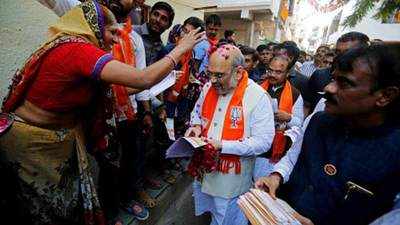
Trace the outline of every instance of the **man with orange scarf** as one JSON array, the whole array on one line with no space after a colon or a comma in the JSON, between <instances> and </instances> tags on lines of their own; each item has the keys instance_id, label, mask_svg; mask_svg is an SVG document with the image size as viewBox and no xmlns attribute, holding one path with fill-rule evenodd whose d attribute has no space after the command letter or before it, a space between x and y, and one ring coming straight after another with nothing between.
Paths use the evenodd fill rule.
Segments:
<instances>
[{"instance_id":1,"label":"man with orange scarf","mask_svg":"<svg viewBox=\"0 0 400 225\"><path fill-rule=\"evenodd\" d=\"M193 85L195 79L194 75L199 69L196 65L196 54L195 50L198 45L207 40L203 40L195 46L194 50L186 53L179 63L181 74L174 85L165 93L165 101L167 117L167 124L168 128L173 130L174 124L175 113L177 110L177 124L181 124L177 127L181 127L185 125L189 119L190 115L190 111L195 101L192 103L188 97L190 90L188 89L189 85ZM182 37L191 31L200 27L204 31L204 22L200 19L196 17L190 17L185 20L180 30L180 37ZM182 130L184 131L187 127ZM172 132L174 134L176 133Z\"/></svg>"},{"instance_id":2,"label":"man with orange scarf","mask_svg":"<svg viewBox=\"0 0 400 225\"><path fill-rule=\"evenodd\" d=\"M186 131L186 136L202 137L218 151L220 151L218 170L204 175L202 181L197 181L193 183L196 215L200 215L206 212L210 212L212 216L211 224L226 225L247 225L248 221L238 207L236 203L238 196L249 190L252 185L252 176L256 156L265 152L270 148L275 132L274 128L273 113L269 97L263 89L249 78L247 72L243 69L244 63L244 58L239 49L232 45L223 45L210 55L210 62L207 72L210 82L205 85L191 115L191 127Z\"/></svg>"},{"instance_id":3,"label":"man with orange scarf","mask_svg":"<svg viewBox=\"0 0 400 225\"><path fill-rule=\"evenodd\" d=\"M218 32L222 25L221 20L219 16L215 14L212 14L206 18L206 33L208 40L210 44L210 48L216 48L219 41L218 36Z\"/></svg>"},{"instance_id":4,"label":"man with orange scarf","mask_svg":"<svg viewBox=\"0 0 400 225\"><path fill-rule=\"evenodd\" d=\"M288 148L287 138L284 134L285 130L294 126L301 127L304 118L303 103L302 97L299 91L291 85L287 78L289 74L289 59L285 56L275 56L271 61L266 71L267 75L267 79L261 83L261 86L268 92L271 97L275 115L275 128L276 130L274 140L270 151L256 159L256 166L254 174L255 179L267 175L271 172L273 165L276 163L285 155Z\"/></svg>"}]
</instances>

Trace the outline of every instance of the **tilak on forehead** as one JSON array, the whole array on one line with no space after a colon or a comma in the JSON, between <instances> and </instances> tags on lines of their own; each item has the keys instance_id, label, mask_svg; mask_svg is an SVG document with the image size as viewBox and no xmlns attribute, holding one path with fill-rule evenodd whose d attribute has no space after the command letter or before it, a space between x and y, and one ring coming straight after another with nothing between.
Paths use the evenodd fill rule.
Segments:
<instances>
[{"instance_id":1,"label":"tilak on forehead","mask_svg":"<svg viewBox=\"0 0 400 225\"><path fill-rule=\"evenodd\" d=\"M231 62L233 58L239 54L241 54L240 50L235 46L228 44L221 46L212 54L218 56L218 58L221 58L226 60L230 62Z\"/></svg>"}]
</instances>

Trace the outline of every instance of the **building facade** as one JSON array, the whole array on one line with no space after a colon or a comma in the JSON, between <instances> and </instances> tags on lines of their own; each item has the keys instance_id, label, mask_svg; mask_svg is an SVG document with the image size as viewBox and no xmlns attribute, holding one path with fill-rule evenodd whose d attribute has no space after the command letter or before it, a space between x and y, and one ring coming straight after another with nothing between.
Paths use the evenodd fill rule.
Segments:
<instances>
[{"instance_id":1,"label":"building facade","mask_svg":"<svg viewBox=\"0 0 400 225\"><path fill-rule=\"evenodd\" d=\"M236 38L238 44L248 45L253 47L257 46L265 41L274 41L276 36L276 19L279 13L280 4L280 0L219 0L213 1L215 7L211 7L205 10L205 17L211 14L216 14L220 16L222 20L222 29L220 30L219 37L223 38L223 34L226 29L231 29L236 31ZM212 3L208 5L213 5Z\"/></svg>"}]
</instances>

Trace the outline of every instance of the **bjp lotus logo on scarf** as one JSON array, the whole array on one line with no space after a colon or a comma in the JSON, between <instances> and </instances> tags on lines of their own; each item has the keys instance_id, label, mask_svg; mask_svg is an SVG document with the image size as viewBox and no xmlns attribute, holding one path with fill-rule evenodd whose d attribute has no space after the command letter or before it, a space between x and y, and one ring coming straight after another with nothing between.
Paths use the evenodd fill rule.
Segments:
<instances>
[{"instance_id":1,"label":"bjp lotus logo on scarf","mask_svg":"<svg viewBox=\"0 0 400 225\"><path fill-rule=\"evenodd\" d=\"M239 128L238 123L241 119L242 115L242 107L238 106L236 106L231 108L230 116L231 124L231 128Z\"/></svg>"}]
</instances>

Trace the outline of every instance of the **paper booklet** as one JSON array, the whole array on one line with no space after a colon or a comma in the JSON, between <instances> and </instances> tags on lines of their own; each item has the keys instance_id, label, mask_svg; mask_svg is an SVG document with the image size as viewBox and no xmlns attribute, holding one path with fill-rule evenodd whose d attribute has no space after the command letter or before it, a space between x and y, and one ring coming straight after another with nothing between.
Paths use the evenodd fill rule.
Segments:
<instances>
[{"instance_id":1,"label":"paper booklet","mask_svg":"<svg viewBox=\"0 0 400 225\"><path fill-rule=\"evenodd\" d=\"M167 159L171 158L190 157L192 156L195 149L203 146L207 144L207 143L202 140L201 138L189 137L181 137L176 141L167 149L166 153L166 157Z\"/></svg>"},{"instance_id":2,"label":"paper booklet","mask_svg":"<svg viewBox=\"0 0 400 225\"><path fill-rule=\"evenodd\" d=\"M286 202L280 199L275 200L267 193L263 191L256 189L251 189L250 191L244 194L239 197L238 204L241 209L249 220L253 225L300 225L302 224L293 217L293 213L295 213L295 210L289 206Z\"/></svg>"},{"instance_id":3,"label":"paper booklet","mask_svg":"<svg viewBox=\"0 0 400 225\"><path fill-rule=\"evenodd\" d=\"M149 93L150 91L151 96L156 96L170 87L175 84L176 80L176 72L174 69L170 74L166 76L163 80L158 83L150 88Z\"/></svg>"}]
</instances>

